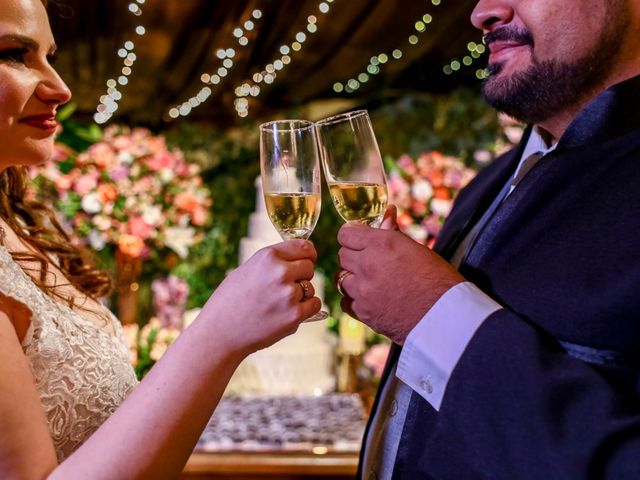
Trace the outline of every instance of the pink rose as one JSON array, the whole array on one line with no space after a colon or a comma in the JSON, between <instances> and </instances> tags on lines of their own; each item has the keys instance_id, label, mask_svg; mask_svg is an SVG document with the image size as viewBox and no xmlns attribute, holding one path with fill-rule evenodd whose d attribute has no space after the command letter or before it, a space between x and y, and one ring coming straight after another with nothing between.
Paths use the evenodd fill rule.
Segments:
<instances>
[{"instance_id":1,"label":"pink rose","mask_svg":"<svg viewBox=\"0 0 640 480\"><path fill-rule=\"evenodd\" d=\"M143 239L151 238L154 234L154 228L148 224L144 221L142 217L138 216L133 216L128 220L127 225L127 229L130 234Z\"/></svg>"},{"instance_id":2,"label":"pink rose","mask_svg":"<svg viewBox=\"0 0 640 480\"><path fill-rule=\"evenodd\" d=\"M130 150L133 145L132 139L128 136L124 135L120 135L112 139L112 144L114 148L120 151Z\"/></svg>"},{"instance_id":3,"label":"pink rose","mask_svg":"<svg viewBox=\"0 0 640 480\"><path fill-rule=\"evenodd\" d=\"M83 196L85 195L97 187L97 174L92 173L83 175L76 179L73 186L73 189L78 195Z\"/></svg>"},{"instance_id":4,"label":"pink rose","mask_svg":"<svg viewBox=\"0 0 640 480\"><path fill-rule=\"evenodd\" d=\"M84 163L95 163L99 168L103 169L115 163L115 153L108 144L102 142L90 146L84 158Z\"/></svg>"},{"instance_id":5,"label":"pink rose","mask_svg":"<svg viewBox=\"0 0 640 480\"><path fill-rule=\"evenodd\" d=\"M113 181L117 182L126 178L129 176L129 167L125 165L118 165L108 171L110 177Z\"/></svg>"},{"instance_id":6,"label":"pink rose","mask_svg":"<svg viewBox=\"0 0 640 480\"><path fill-rule=\"evenodd\" d=\"M143 239L132 235L122 234L118 241L118 247L120 251L126 255L134 258L138 258L142 256L145 251Z\"/></svg>"},{"instance_id":7,"label":"pink rose","mask_svg":"<svg viewBox=\"0 0 640 480\"><path fill-rule=\"evenodd\" d=\"M405 154L398 158L396 162L398 166L410 175L415 175L416 171L416 166L413 160L410 156Z\"/></svg>"},{"instance_id":8,"label":"pink rose","mask_svg":"<svg viewBox=\"0 0 640 480\"><path fill-rule=\"evenodd\" d=\"M375 377L381 377L384 369L390 348L389 344L379 343L371 346L364 356L363 359L365 365L372 370Z\"/></svg>"},{"instance_id":9,"label":"pink rose","mask_svg":"<svg viewBox=\"0 0 640 480\"><path fill-rule=\"evenodd\" d=\"M147 166L152 170L157 172L164 169L168 169L173 170L176 164L176 160L175 157L165 150L166 151L161 151L153 155L146 160Z\"/></svg>"},{"instance_id":10,"label":"pink rose","mask_svg":"<svg viewBox=\"0 0 640 480\"><path fill-rule=\"evenodd\" d=\"M412 203L411 210L414 216L422 216L426 214L427 210L427 203L421 200L415 199Z\"/></svg>"},{"instance_id":11,"label":"pink rose","mask_svg":"<svg viewBox=\"0 0 640 480\"><path fill-rule=\"evenodd\" d=\"M408 225L410 225L414 222L412 217L404 210L403 209L399 209L398 211L397 220L398 225L401 230L405 229Z\"/></svg>"},{"instance_id":12,"label":"pink rose","mask_svg":"<svg viewBox=\"0 0 640 480\"><path fill-rule=\"evenodd\" d=\"M71 190L72 183L72 179L67 175L62 175L55 179L55 185L58 192L67 192L70 188Z\"/></svg>"},{"instance_id":13,"label":"pink rose","mask_svg":"<svg viewBox=\"0 0 640 480\"><path fill-rule=\"evenodd\" d=\"M98 193L100 200L104 203L108 203L113 202L116 200L118 193L114 185L110 184L101 184L98 188Z\"/></svg>"},{"instance_id":14,"label":"pink rose","mask_svg":"<svg viewBox=\"0 0 640 480\"><path fill-rule=\"evenodd\" d=\"M205 224L208 215L207 211L204 207L200 206L199 206L192 211L192 222L194 225L201 226Z\"/></svg>"},{"instance_id":15,"label":"pink rose","mask_svg":"<svg viewBox=\"0 0 640 480\"><path fill-rule=\"evenodd\" d=\"M422 224L427 231L430 236L434 237L438 236L442 228L442 223L440 219L437 215L433 214L423 220Z\"/></svg>"}]
</instances>

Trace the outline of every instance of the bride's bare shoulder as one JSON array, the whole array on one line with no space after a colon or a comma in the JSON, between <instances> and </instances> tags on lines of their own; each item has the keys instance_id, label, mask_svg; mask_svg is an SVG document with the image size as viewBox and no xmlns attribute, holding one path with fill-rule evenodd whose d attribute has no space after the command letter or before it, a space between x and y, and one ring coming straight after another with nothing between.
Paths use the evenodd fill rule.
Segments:
<instances>
[{"instance_id":1,"label":"bride's bare shoulder","mask_svg":"<svg viewBox=\"0 0 640 480\"><path fill-rule=\"evenodd\" d=\"M23 352L16 336L11 317L16 318L15 300L0 295L0 371L0 413L0 478L45 478L55 467L57 463L52 440L48 431L47 422L27 359Z\"/></svg>"},{"instance_id":2,"label":"bride's bare shoulder","mask_svg":"<svg viewBox=\"0 0 640 480\"><path fill-rule=\"evenodd\" d=\"M31 318L31 312L29 308L21 302L11 297L5 295L0 292L0 323L8 322L12 324L15 331L20 342L22 342L30 324Z\"/></svg>"}]
</instances>

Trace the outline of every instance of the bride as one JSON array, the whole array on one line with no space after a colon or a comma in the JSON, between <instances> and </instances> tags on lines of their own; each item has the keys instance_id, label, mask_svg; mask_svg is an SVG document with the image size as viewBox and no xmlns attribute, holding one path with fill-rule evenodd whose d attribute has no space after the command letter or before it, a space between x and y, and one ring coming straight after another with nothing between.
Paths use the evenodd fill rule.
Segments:
<instances>
[{"instance_id":1,"label":"bride","mask_svg":"<svg viewBox=\"0 0 640 480\"><path fill-rule=\"evenodd\" d=\"M43 162L52 157L56 107L70 100L71 94L51 65L56 49L42 0L0 0L0 478L5 479L122 479L177 478L238 364L250 353L294 332L302 320L318 311L321 305L310 283L317 252L306 240L289 241L263 250L227 277L207 302L198 318L178 339L140 384L136 383L120 324L96 299L108 292L110 279L88 261L86 253L74 248L48 208L27 198L24 166Z\"/></svg>"}]
</instances>

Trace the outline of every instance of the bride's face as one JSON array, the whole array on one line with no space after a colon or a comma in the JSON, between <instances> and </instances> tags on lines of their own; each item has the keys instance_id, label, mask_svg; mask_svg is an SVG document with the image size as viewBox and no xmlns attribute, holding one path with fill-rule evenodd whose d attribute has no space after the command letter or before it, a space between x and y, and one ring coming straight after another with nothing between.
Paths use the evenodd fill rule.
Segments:
<instances>
[{"instance_id":1,"label":"bride's face","mask_svg":"<svg viewBox=\"0 0 640 480\"><path fill-rule=\"evenodd\" d=\"M71 94L68 88L51 65L56 48L45 8L40 0L0 0L0 170L10 166L37 164L47 160L52 157L54 134L58 125L55 119L56 108L70 100Z\"/></svg>"}]
</instances>

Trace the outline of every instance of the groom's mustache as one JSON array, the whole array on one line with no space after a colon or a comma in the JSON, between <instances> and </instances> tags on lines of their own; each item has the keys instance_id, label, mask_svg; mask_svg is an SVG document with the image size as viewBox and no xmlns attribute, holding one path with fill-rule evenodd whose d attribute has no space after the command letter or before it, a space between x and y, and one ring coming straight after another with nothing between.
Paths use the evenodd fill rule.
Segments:
<instances>
[{"instance_id":1,"label":"groom's mustache","mask_svg":"<svg viewBox=\"0 0 640 480\"><path fill-rule=\"evenodd\" d=\"M525 45L534 45L534 40L532 35L528 30L509 27L503 27L489 33L484 36L484 42L488 47L492 42L499 41L507 41Z\"/></svg>"}]
</instances>

